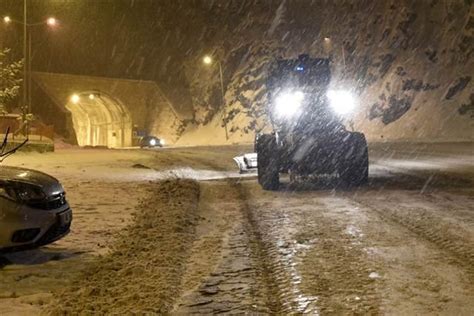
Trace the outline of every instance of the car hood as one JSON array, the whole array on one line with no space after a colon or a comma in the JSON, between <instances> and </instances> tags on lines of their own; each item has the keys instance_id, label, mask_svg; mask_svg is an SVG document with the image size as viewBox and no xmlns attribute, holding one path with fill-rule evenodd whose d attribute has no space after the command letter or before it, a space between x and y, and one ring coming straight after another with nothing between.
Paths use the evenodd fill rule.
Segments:
<instances>
[{"instance_id":1,"label":"car hood","mask_svg":"<svg viewBox=\"0 0 474 316\"><path fill-rule=\"evenodd\" d=\"M41 187L45 193L50 194L55 194L63 192L63 188L57 179L45 173L35 170L17 167L5 166L0 166L0 180L5 180L23 182L33 184Z\"/></svg>"}]
</instances>

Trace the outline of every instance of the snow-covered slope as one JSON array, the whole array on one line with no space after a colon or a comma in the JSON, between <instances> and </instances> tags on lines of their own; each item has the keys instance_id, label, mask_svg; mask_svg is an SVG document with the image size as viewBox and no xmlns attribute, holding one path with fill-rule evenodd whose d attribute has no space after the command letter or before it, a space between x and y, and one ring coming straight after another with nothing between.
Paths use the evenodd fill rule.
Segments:
<instances>
[{"instance_id":1,"label":"snow-covered slope","mask_svg":"<svg viewBox=\"0 0 474 316\"><path fill-rule=\"evenodd\" d=\"M414 140L432 141L455 140L474 140L474 53L474 7L471 0L437 1L407 1L391 0L386 1L308 1L254 2L253 6L247 7L243 5L236 13L235 27L231 30L225 28L226 20L222 21L221 32L216 33L216 48L214 53L222 60L224 69L226 110L219 106L220 102L216 69L206 74L208 80L203 80L203 72L188 68L187 74L190 81L194 98L195 112L200 114L201 119L190 125L178 143L224 143L222 117L226 118L230 136L228 142L252 142L255 128L261 127L263 121L265 97L265 67L274 58L294 58L303 52L315 57L331 57L333 61L333 86L353 90L359 101L358 111L351 118L356 129L365 132L370 140ZM215 15L228 13L233 7L215 5Z\"/></svg>"}]
</instances>

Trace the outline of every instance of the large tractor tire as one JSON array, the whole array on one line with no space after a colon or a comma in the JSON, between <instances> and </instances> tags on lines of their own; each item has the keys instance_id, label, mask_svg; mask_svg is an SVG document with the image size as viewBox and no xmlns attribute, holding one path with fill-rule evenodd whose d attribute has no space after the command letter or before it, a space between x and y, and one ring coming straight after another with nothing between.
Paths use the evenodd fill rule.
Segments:
<instances>
[{"instance_id":1,"label":"large tractor tire","mask_svg":"<svg viewBox=\"0 0 474 316\"><path fill-rule=\"evenodd\" d=\"M264 190L278 190L280 182L279 181L279 161L277 145L275 136L270 134L264 134L259 136L256 142L257 159L258 173L258 181L261 186Z\"/></svg>"},{"instance_id":2,"label":"large tractor tire","mask_svg":"<svg viewBox=\"0 0 474 316\"><path fill-rule=\"evenodd\" d=\"M344 162L340 164L339 176L345 186L361 186L367 184L369 175L368 170L369 166L368 147L364 134L356 132L352 132L346 143L346 153L343 158Z\"/></svg>"}]
</instances>

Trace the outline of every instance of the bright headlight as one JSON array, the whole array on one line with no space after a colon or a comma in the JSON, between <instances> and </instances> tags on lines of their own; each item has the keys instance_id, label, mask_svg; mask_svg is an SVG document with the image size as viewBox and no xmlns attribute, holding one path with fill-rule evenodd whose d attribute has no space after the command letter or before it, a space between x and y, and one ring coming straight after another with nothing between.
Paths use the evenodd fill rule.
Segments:
<instances>
[{"instance_id":1,"label":"bright headlight","mask_svg":"<svg viewBox=\"0 0 474 316\"><path fill-rule=\"evenodd\" d=\"M150 139L149 143L151 146L155 146L156 144L156 139L152 138L154 139Z\"/></svg>"},{"instance_id":2,"label":"bright headlight","mask_svg":"<svg viewBox=\"0 0 474 316\"><path fill-rule=\"evenodd\" d=\"M347 91L341 90L333 91L328 91L327 95L328 99L333 110L338 114L344 115L349 113L353 111L355 107L355 100L352 94Z\"/></svg>"},{"instance_id":3,"label":"bright headlight","mask_svg":"<svg viewBox=\"0 0 474 316\"><path fill-rule=\"evenodd\" d=\"M162 147L163 146L165 145L165 141L162 139L160 139L160 143Z\"/></svg>"},{"instance_id":4,"label":"bright headlight","mask_svg":"<svg viewBox=\"0 0 474 316\"><path fill-rule=\"evenodd\" d=\"M275 100L275 111L278 117L291 117L296 114L301 106L302 102L304 98L304 94L300 91L290 92L284 93L278 96Z\"/></svg>"},{"instance_id":5,"label":"bright headlight","mask_svg":"<svg viewBox=\"0 0 474 316\"><path fill-rule=\"evenodd\" d=\"M38 200L42 200L46 197L40 187L33 185L25 183L17 182L12 182L7 184L2 184L0 188L0 195L21 202L26 202Z\"/></svg>"},{"instance_id":6,"label":"bright headlight","mask_svg":"<svg viewBox=\"0 0 474 316\"><path fill-rule=\"evenodd\" d=\"M21 185L17 186L16 191L17 195L20 199L24 201L37 200L41 200L45 198L45 195L40 188L32 185L28 185L24 184L25 185Z\"/></svg>"}]
</instances>

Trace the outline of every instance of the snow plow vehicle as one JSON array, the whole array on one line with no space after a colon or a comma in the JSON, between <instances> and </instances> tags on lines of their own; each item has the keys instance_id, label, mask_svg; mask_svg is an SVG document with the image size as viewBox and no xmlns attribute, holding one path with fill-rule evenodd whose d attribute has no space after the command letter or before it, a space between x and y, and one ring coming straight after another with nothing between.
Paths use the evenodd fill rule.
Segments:
<instances>
[{"instance_id":1,"label":"snow plow vehicle","mask_svg":"<svg viewBox=\"0 0 474 316\"><path fill-rule=\"evenodd\" d=\"M270 68L267 80L267 115L273 128L271 133L257 135L255 146L257 154L258 182L264 190L278 190L280 183L280 173L289 173L290 181L299 177L305 179L311 176L325 175L334 176L341 185L348 186L359 186L365 184L368 180L368 149L367 142L363 133L348 131L342 121L342 116L349 113L355 105L352 95L346 91L330 91L329 86L331 75L329 59L319 58L311 58L307 55L301 55L298 59L277 60Z\"/></svg>"}]
</instances>

